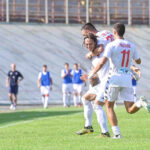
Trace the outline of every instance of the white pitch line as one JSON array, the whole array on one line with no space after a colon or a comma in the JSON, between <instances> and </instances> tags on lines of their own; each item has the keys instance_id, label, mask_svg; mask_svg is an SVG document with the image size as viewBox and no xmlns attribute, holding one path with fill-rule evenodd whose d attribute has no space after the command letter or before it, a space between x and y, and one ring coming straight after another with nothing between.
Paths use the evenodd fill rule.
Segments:
<instances>
[{"instance_id":1,"label":"white pitch line","mask_svg":"<svg viewBox=\"0 0 150 150\"><path fill-rule=\"evenodd\" d=\"M60 116L55 116L49 117L51 116L47 117L44 117L36 119L29 120L25 121L20 121L15 123L11 123L3 126L0 126L0 129L13 126L21 124L30 123L34 121L44 120L49 119L56 118L60 117L59 118L61 117L68 116L70 115L62 115ZM78 112L72 115L76 115L83 112Z\"/></svg>"}]
</instances>

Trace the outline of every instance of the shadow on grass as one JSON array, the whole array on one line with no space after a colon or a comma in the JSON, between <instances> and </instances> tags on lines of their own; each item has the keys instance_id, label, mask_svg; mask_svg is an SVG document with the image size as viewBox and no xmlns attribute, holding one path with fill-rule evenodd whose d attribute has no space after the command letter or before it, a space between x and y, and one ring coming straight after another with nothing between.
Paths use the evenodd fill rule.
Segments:
<instances>
[{"instance_id":1,"label":"shadow on grass","mask_svg":"<svg viewBox=\"0 0 150 150\"><path fill-rule=\"evenodd\" d=\"M25 121L36 119L47 117L61 116L66 115L70 115L75 114L83 111L79 110L66 110L68 111L64 110L56 111L46 110L48 111L26 111L7 113L0 113L0 128L3 125L5 125L16 122Z\"/></svg>"}]
</instances>

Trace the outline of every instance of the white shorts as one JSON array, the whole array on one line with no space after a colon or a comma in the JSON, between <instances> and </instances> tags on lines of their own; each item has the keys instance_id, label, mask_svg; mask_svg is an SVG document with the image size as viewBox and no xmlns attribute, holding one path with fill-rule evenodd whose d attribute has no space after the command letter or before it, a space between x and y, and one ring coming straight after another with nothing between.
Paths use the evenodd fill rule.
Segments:
<instances>
[{"instance_id":1,"label":"white shorts","mask_svg":"<svg viewBox=\"0 0 150 150\"><path fill-rule=\"evenodd\" d=\"M73 87L72 89L72 84L62 84L62 92L65 93L72 93Z\"/></svg>"},{"instance_id":2,"label":"white shorts","mask_svg":"<svg viewBox=\"0 0 150 150\"><path fill-rule=\"evenodd\" d=\"M87 92L87 93L91 94L95 94L96 95L96 99L94 100L97 100L101 102L104 102L104 95L107 85L106 79L105 78L102 82L101 80L101 84L100 82L99 84L95 86L90 88Z\"/></svg>"},{"instance_id":3,"label":"white shorts","mask_svg":"<svg viewBox=\"0 0 150 150\"><path fill-rule=\"evenodd\" d=\"M50 86L42 86L40 87L41 93L41 95L45 95L49 94L50 90Z\"/></svg>"},{"instance_id":4,"label":"white shorts","mask_svg":"<svg viewBox=\"0 0 150 150\"><path fill-rule=\"evenodd\" d=\"M79 84L73 84L73 92L75 93L79 93L83 91L83 83Z\"/></svg>"},{"instance_id":5,"label":"white shorts","mask_svg":"<svg viewBox=\"0 0 150 150\"><path fill-rule=\"evenodd\" d=\"M117 100L118 98L118 96L121 100L125 101L134 102L133 89L134 88L126 87L109 87L106 91L106 96L108 101L113 102Z\"/></svg>"}]
</instances>

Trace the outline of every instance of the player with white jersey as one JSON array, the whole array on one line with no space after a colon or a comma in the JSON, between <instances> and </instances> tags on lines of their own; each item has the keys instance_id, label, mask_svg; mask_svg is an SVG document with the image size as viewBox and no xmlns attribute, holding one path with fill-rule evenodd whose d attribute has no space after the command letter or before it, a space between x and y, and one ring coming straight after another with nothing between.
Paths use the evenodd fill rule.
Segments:
<instances>
[{"instance_id":1,"label":"player with white jersey","mask_svg":"<svg viewBox=\"0 0 150 150\"><path fill-rule=\"evenodd\" d=\"M141 64L141 60L136 49L134 44L129 41L125 40L123 36L125 32L125 28L124 24L119 23L115 24L113 30L113 34L116 40L112 42L107 45L104 53L103 57L95 69L89 74L89 78L90 78L102 68L105 63L109 60L111 69L110 71L111 75L109 77L109 81L108 79L109 86L106 92L106 106L107 110L108 118L112 127L113 135L114 133L114 138L121 138L120 130L119 130L117 118L114 109L114 104L117 99L118 99L118 95L120 95L120 98L125 101L124 102L127 112L131 114L137 112L142 106L146 108L149 112L150 110L150 105L147 104L147 101L145 97L141 97L136 103L134 103L133 96L133 92L131 80L132 80L130 69L132 58L137 64Z\"/></svg>"},{"instance_id":2,"label":"player with white jersey","mask_svg":"<svg viewBox=\"0 0 150 150\"><path fill-rule=\"evenodd\" d=\"M43 107L46 108L48 107L48 101L49 95L49 91L52 90L52 86L53 82L51 77L50 72L47 71L47 65L43 65L43 71L39 73L38 80L38 86L41 90L42 99Z\"/></svg>"},{"instance_id":3,"label":"player with white jersey","mask_svg":"<svg viewBox=\"0 0 150 150\"><path fill-rule=\"evenodd\" d=\"M86 133L93 132L92 123L93 108L92 107L91 100L95 100L94 105L94 109L96 113L97 117L97 120L101 128L102 132L100 136L101 137L110 137L107 126L107 120L106 115L103 109L104 101L104 90L106 85L105 83L107 82L101 82L99 87L99 85L98 85L91 88L89 90L83 97L84 113L85 121L85 125L84 129L76 133L81 135ZM103 51L106 45L113 40L113 36L112 35L109 31L105 31L99 32L98 31L91 23L86 23L82 28L82 33L85 38L84 39L84 43L86 47L90 52L89 54L88 52L87 58L91 58L95 49L97 54L95 56L95 53L92 62L93 66L96 66L97 62L100 60L103 55ZM103 70L98 73L98 77L99 77L101 81L104 80L106 81L106 78L102 78L108 75L109 63L107 63L103 68ZM98 95L98 91L102 91L99 93ZM101 37L96 37L99 36ZM95 99L96 97L96 101Z\"/></svg>"},{"instance_id":4,"label":"player with white jersey","mask_svg":"<svg viewBox=\"0 0 150 150\"><path fill-rule=\"evenodd\" d=\"M71 71L72 73L72 69L69 69L69 64L67 63L65 63L64 67L66 68L61 71L61 76L63 79L62 89L63 97L63 103L64 107L70 107L71 96L72 92L72 76Z\"/></svg>"},{"instance_id":5,"label":"player with white jersey","mask_svg":"<svg viewBox=\"0 0 150 150\"><path fill-rule=\"evenodd\" d=\"M82 105L81 100L83 90L84 84L83 80L80 79L81 75L83 74L83 70L81 69L79 69L78 64L75 63L74 66L74 71L73 69L71 73L73 77L73 91L74 95L73 98L74 103L74 107L81 106Z\"/></svg>"}]
</instances>

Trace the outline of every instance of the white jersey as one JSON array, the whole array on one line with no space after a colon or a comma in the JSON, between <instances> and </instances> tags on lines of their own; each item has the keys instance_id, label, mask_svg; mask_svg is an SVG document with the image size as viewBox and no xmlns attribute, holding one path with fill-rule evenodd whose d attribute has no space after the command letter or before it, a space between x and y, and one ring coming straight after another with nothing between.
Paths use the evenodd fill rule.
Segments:
<instances>
[{"instance_id":1,"label":"white jersey","mask_svg":"<svg viewBox=\"0 0 150 150\"><path fill-rule=\"evenodd\" d=\"M108 44L106 47L104 54L105 57L109 58L110 63L110 67L112 70L112 76L110 82L111 80L111 85L115 87L130 87L132 86L131 82L131 78L130 69L132 59L136 60L139 59L139 56L137 52L134 44L126 40L122 39L116 39L116 40Z\"/></svg>"},{"instance_id":2,"label":"white jersey","mask_svg":"<svg viewBox=\"0 0 150 150\"><path fill-rule=\"evenodd\" d=\"M103 56L105 49L106 45L112 41L114 40L113 34L109 31L103 30L105 31L97 32L96 34L98 42L97 44L99 45L102 44L104 45L104 51L98 56L93 57L92 64L94 67L95 68ZM100 80L105 77L107 77L109 69L109 62L108 62L100 69L102 70L98 71L98 75Z\"/></svg>"},{"instance_id":3,"label":"white jersey","mask_svg":"<svg viewBox=\"0 0 150 150\"><path fill-rule=\"evenodd\" d=\"M109 62L106 62L102 68L100 68L102 69L98 71L98 76L100 80L104 78L105 77L107 77L109 70ZM99 56L97 56L93 57L92 61L92 65L94 66L94 69L98 64L102 58L104 53L103 51Z\"/></svg>"},{"instance_id":4,"label":"white jersey","mask_svg":"<svg viewBox=\"0 0 150 150\"><path fill-rule=\"evenodd\" d=\"M104 45L104 49L105 48L107 44L113 41L114 41L114 37L112 33L109 31L104 30L100 32L95 33L97 34L96 35L98 38L97 37L98 43L97 42L98 45L103 44Z\"/></svg>"}]
</instances>

